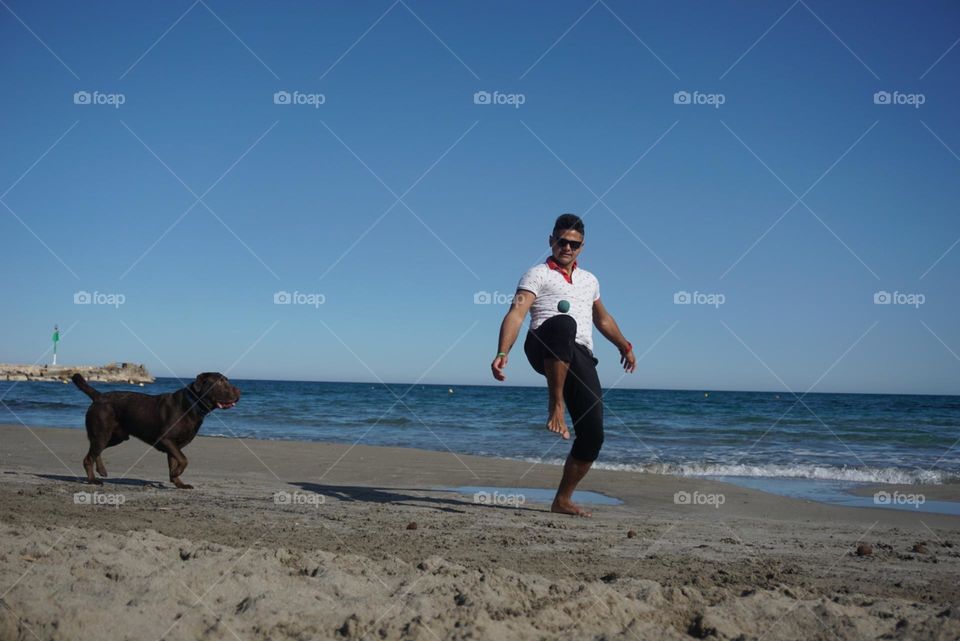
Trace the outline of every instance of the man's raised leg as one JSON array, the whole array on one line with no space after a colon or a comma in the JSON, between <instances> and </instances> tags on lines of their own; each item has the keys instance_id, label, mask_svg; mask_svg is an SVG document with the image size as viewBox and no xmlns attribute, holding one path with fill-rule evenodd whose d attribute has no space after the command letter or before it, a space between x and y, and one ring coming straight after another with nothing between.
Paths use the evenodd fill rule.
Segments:
<instances>
[{"instance_id":1,"label":"man's raised leg","mask_svg":"<svg viewBox=\"0 0 960 641\"><path fill-rule=\"evenodd\" d=\"M574 345L577 329L576 321L570 315L560 314L545 321L532 335L531 349L527 355L535 369L546 376L548 388L548 413L547 428L567 439L571 436L565 421L565 410L564 391L570 364L574 356Z\"/></svg>"}]
</instances>

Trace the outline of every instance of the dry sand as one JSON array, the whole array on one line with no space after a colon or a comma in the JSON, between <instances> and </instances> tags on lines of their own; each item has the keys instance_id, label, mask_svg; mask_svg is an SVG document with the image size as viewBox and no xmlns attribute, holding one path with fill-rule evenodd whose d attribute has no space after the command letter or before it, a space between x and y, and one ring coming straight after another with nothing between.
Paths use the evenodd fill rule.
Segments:
<instances>
[{"instance_id":1,"label":"dry sand","mask_svg":"<svg viewBox=\"0 0 960 641\"><path fill-rule=\"evenodd\" d=\"M0 426L0 641L16 640L379 639L952 639L960 638L960 517L889 510L832 507L701 480L595 470L582 488L619 497L623 506L595 506L592 520L552 515L544 504L529 502L519 507L481 505L446 488L463 485L553 488L560 473L558 467L418 450L201 437L185 450L191 463L183 478L198 489L174 490L166 480L165 457L134 440L108 450L104 458L112 478L100 489L76 482L86 445L83 431ZM723 506L677 505L673 498L678 491L723 495ZM74 504L75 493L93 491L122 505ZM960 499L955 487L937 487L938 499ZM288 492L292 502L277 504L276 492ZM870 545L873 554L857 556L859 545Z\"/></svg>"}]
</instances>

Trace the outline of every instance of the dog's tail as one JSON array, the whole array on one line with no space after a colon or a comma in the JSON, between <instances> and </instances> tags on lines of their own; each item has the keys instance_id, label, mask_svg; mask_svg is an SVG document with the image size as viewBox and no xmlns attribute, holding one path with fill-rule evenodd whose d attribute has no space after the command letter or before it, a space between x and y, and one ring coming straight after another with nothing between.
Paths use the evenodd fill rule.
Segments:
<instances>
[{"instance_id":1,"label":"dog's tail","mask_svg":"<svg viewBox=\"0 0 960 641\"><path fill-rule=\"evenodd\" d=\"M77 387L92 399L97 400L101 393L88 384L82 375L76 372L71 378L71 379Z\"/></svg>"}]
</instances>

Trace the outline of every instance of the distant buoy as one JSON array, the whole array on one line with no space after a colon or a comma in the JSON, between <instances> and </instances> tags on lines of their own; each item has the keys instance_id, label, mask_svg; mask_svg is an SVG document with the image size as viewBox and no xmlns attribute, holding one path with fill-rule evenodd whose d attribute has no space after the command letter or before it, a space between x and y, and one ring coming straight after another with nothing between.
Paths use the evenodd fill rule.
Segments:
<instances>
[{"instance_id":1,"label":"distant buoy","mask_svg":"<svg viewBox=\"0 0 960 641\"><path fill-rule=\"evenodd\" d=\"M709 393L704 393L704 397L709 397Z\"/></svg>"},{"instance_id":2,"label":"distant buoy","mask_svg":"<svg viewBox=\"0 0 960 641\"><path fill-rule=\"evenodd\" d=\"M454 392L455 391L451 388L448 388L448 394L453 394Z\"/></svg>"}]
</instances>

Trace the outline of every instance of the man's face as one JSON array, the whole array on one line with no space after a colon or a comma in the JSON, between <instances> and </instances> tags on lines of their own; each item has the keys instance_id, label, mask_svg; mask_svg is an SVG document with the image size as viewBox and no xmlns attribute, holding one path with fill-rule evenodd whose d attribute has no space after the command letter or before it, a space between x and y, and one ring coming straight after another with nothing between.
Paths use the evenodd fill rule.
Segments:
<instances>
[{"instance_id":1,"label":"man's face","mask_svg":"<svg viewBox=\"0 0 960 641\"><path fill-rule=\"evenodd\" d=\"M551 236L549 240L554 260L563 267L570 265L575 261L582 251L584 238L583 234L573 230L568 230L556 236Z\"/></svg>"}]
</instances>

